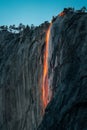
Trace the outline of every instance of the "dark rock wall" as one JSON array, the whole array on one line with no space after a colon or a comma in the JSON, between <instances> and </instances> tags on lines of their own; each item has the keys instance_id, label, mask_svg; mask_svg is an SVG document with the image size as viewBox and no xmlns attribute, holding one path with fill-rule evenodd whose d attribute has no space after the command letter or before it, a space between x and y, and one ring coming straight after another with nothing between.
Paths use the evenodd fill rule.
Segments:
<instances>
[{"instance_id":1,"label":"dark rock wall","mask_svg":"<svg viewBox=\"0 0 87 130\"><path fill-rule=\"evenodd\" d=\"M49 82L50 88L53 92L53 96L51 101L48 105L45 111L45 114L42 120L42 111L41 94L41 81L42 77L43 57L45 42L45 37L49 24L45 24L33 30L29 31L30 30L25 30L19 34L13 34L6 31L0 32L0 130L36 130L38 127L38 130L87 130L87 13L69 13L61 17L58 16L56 20L53 23L51 30L49 45L49 60L48 58L49 66ZM43 122L37 127L41 121Z\"/></svg>"},{"instance_id":2,"label":"dark rock wall","mask_svg":"<svg viewBox=\"0 0 87 130\"><path fill-rule=\"evenodd\" d=\"M41 90L40 88L41 84L42 68L43 58L43 54L45 39L46 32L48 28L49 24L43 24L43 25L33 30L25 30L19 34L13 34L6 31L0 32L0 130L35 130L39 124L41 120L42 116L42 110L41 97L40 99L41 94Z\"/></svg>"},{"instance_id":3,"label":"dark rock wall","mask_svg":"<svg viewBox=\"0 0 87 130\"><path fill-rule=\"evenodd\" d=\"M60 17L59 16L53 24L51 31L51 34L49 44L49 83L51 88L53 92L53 98L51 102L48 105L45 111L45 116L44 114L43 120L38 129L39 130L87 130L87 13L81 14L83 13L69 13L64 16Z\"/></svg>"}]
</instances>

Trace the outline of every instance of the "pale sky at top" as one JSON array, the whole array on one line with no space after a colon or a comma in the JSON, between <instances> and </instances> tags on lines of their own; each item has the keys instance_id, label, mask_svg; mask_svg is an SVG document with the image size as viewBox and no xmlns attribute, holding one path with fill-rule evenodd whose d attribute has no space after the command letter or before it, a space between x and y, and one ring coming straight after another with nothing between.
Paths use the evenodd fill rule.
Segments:
<instances>
[{"instance_id":1,"label":"pale sky at top","mask_svg":"<svg viewBox=\"0 0 87 130\"><path fill-rule=\"evenodd\" d=\"M27 24L32 25L30 24L38 25L48 20L49 21L51 20L52 16L56 16L58 13L62 11L64 7L73 7L77 9L79 9L83 6L86 6L87 4L87 0L0 0L0 25L10 25L14 24L19 25L17 24L22 23L26 25Z\"/></svg>"}]
</instances>

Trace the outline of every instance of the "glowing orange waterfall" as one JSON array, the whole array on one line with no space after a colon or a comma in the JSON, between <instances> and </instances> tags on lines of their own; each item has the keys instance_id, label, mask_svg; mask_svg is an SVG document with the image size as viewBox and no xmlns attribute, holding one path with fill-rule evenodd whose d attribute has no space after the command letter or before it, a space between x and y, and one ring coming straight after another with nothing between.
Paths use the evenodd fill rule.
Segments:
<instances>
[{"instance_id":1,"label":"glowing orange waterfall","mask_svg":"<svg viewBox=\"0 0 87 130\"><path fill-rule=\"evenodd\" d=\"M42 84L42 95L43 105L43 109L45 109L49 101L49 91L50 93L49 89L48 78L48 58L49 44L50 31L52 24L53 23L51 23L47 32L46 36L46 40L45 44L46 42L44 54L43 60L44 59L43 67L43 71Z\"/></svg>"}]
</instances>

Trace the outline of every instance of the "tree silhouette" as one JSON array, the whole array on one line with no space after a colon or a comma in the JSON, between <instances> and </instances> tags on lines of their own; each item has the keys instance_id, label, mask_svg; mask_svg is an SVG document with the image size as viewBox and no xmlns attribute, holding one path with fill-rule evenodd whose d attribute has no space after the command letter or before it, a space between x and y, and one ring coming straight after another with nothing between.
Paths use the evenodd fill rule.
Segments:
<instances>
[{"instance_id":1,"label":"tree silhouette","mask_svg":"<svg viewBox=\"0 0 87 130\"><path fill-rule=\"evenodd\" d=\"M86 12L86 10L87 10L85 6L84 6L81 8L81 12Z\"/></svg>"}]
</instances>

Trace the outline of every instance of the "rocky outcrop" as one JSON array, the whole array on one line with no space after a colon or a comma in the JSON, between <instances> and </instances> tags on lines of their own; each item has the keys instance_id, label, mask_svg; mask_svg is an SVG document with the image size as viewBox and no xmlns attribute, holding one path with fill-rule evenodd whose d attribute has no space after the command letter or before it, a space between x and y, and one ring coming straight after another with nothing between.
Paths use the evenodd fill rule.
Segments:
<instances>
[{"instance_id":1,"label":"rocky outcrop","mask_svg":"<svg viewBox=\"0 0 87 130\"><path fill-rule=\"evenodd\" d=\"M47 31L49 24L50 23L45 23L39 27L37 27L33 30L26 29L22 32L18 34L11 33L7 31L1 31L0 34L0 130L35 130L40 122L42 117L42 107L40 95L41 95L40 88L42 74L43 54L46 31Z\"/></svg>"},{"instance_id":2,"label":"rocky outcrop","mask_svg":"<svg viewBox=\"0 0 87 130\"><path fill-rule=\"evenodd\" d=\"M53 92L53 96L52 100L48 105L45 111L45 116L44 114L43 120L38 129L39 130L87 130L87 13L77 13L69 12L63 16L58 16L54 23L53 24L51 30L51 34L49 44L49 80L50 86Z\"/></svg>"}]
</instances>

